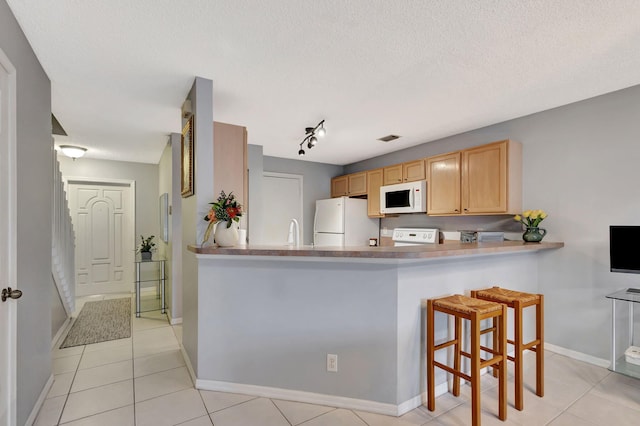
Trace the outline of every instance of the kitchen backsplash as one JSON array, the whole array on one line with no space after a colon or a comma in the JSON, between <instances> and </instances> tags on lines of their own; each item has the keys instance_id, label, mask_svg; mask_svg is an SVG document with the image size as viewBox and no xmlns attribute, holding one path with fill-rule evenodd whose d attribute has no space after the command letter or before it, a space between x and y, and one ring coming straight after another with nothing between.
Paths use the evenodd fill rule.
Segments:
<instances>
[{"instance_id":1,"label":"kitchen backsplash","mask_svg":"<svg viewBox=\"0 0 640 426\"><path fill-rule=\"evenodd\" d=\"M390 233L394 228L403 227L432 228L437 228L441 231L480 230L490 231L521 232L521 226L513 220L513 215L478 216L444 217L432 217L419 213L417 214L402 214L397 217L385 218L381 219L380 227L382 232L386 228Z\"/></svg>"}]
</instances>

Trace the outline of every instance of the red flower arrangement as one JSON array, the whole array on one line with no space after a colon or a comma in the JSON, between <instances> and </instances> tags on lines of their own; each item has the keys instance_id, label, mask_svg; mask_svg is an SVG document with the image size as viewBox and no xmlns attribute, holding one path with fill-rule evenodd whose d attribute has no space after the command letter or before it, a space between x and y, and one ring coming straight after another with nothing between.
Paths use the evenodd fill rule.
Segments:
<instances>
[{"instance_id":1,"label":"red flower arrangement","mask_svg":"<svg viewBox=\"0 0 640 426\"><path fill-rule=\"evenodd\" d=\"M212 207L204 218L204 220L210 222L208 226L204 237L204 241L207 241L215 223L226 221L227 223L227 228L231 227L232 222L238 222L243 213L241 204L238 203L232 191L228 195L222 190L215 203L210 203Z\"/></svg>"}]
</instances>

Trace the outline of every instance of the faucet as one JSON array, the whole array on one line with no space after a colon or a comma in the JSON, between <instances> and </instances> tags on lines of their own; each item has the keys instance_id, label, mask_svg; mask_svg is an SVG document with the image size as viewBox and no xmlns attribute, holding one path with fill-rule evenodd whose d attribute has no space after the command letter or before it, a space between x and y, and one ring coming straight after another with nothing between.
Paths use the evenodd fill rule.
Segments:
<instances>
[{"instance_id":1,"label":"faucet","mask_svg":"<svg viewBox=\"0 0 640 426\"><path fill-rule=\"evenodd\" d=\"M295 219L291 219L290 226L289 224L288 239L288 244L291 245L295 245L297 248L300 244L300 234L298 221Z\"/></svg>"}]
</instances>

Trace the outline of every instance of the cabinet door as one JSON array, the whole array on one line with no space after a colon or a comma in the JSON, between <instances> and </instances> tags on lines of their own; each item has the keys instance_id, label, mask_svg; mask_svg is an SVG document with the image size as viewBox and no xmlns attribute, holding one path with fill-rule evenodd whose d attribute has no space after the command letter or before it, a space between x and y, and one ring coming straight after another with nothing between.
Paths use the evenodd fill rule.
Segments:
<instances>
[{"instance_id":1,"label":"cabinet door","mask_svg":"<svg viewBox=\"0 0 640 426\"><path fill-rule=\"evenodd\" d=\"M417 181L426 179L425 167L425 163L424 159L403 163L403 180L406 182Z\"/></svg>"},{"instance_id":2,"label":"cabinet door","mask_svg":"<svg viewBox=\"0 0 640 426\"><path fill-rule=\"evenodd\" d=\"M383 184L386 185L402 183L403 171L403 165L401 164L387 167L383 168Z\"/></svg>"},{"instance_id":3,"label":"cabinet door","mask_svg":"<svg viewBox=\"0 0 640 426\"><path fill-rule=\"evenodd\" d=\"M348 196L354 196L367 195L367 181L366 172L360 172L347 175L348 179Z\"/></svg>"},{"instance_id":4,"label":"cabinet door","mask_svg":"<svg viewBox=\"0 0 640 426\"><path fill-rule=\"evenodd\" d=\"M348 180L347 175L343 176L339 176L331 179L331 197L339 197L348 195Z\"/></svg>"},{"instance_id":5,"label":"cabinet door","mask_svg":"<svg viewBox=\"0 0 640 426\"><path fill-rule=\"evenodd\" d=\"M464 214L507 213L507 140L475 148L462 151L462 206Z\"/></svg>"},{"instance_id":6,"label":"cabinet door","mask_svg":"<svg viewBox=\"0 0 640 426\"><path fill-rule=\"evenodd\" d=\"M383 169L379 169L371 170L367 172L367 183L368 193L367 197L368 207L368 217L384 217L380 212L380 188L383 183Z\"/></svg>"},{"instance_id":7,"label":"cabinet door","mask_svg":"<svg viewBox=\"0 0 640 426\"><path fill-rule=\"evenodd\" d=\"M461 213L461 196L460 192L461 184L460 166L461 152L452 153L428 158L426 168L428 173L427 198L427 214L432 215L453 215Z\"/></svg>"},{"instance_id":8,"label":"cabinet door","mask_svg":"<svg viewBox=\"0 0 640 426\"><path fill-rule=\"evenodd\" d=\"M247 188L248 182L247 151L247 131L245 127L225 123L213 122L214 139L213 152L213 162L214 194L218 195L223 189L227 194L233 192L237 200L247 210L248 192Z\"/></svg>"}]
</instances>

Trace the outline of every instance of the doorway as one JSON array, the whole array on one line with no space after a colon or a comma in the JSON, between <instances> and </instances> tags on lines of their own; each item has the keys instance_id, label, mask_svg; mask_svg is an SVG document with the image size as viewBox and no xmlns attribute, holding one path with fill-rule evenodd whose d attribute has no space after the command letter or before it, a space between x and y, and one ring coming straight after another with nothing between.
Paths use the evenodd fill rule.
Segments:
<instances>
[{"instance_id":1,"label":"doorway","mask_svg":"<svg viewBox=\"0 0 640 426\"><path fill-rule=\"evenodd\" d=\"M76 296L84 296L100 294L132 292L134 280L133 275L133 267L135 252L134 220L135 216L135 182L119 180L102 180L74 178L67 178L67 184L70 210L76 236L75 264Z\"/></svg>"},{"instance_id":2,"label":"doorway","mask_svg":"<svg viewBox=\"0 0 640 426\"><path fill-rule=\"evenodd\" d=\"M269 172L264 172L262 186L262 235L263 240L259 244L274 245L287 245L288 232L291 219L296 219L299 225L300 239L302 245L304 238L303 227L303 176L292 174Z\"/></svg>"},{"instance_id":3,"label":"doorway","mask_svg":"<svg viewBox=\"0 0 640 426\"><path fill-rule=\"evenodd\" d=\"M6 55L0 49L0 207L0 265L0 290L9 287L15 289L17 285L16 265L16 154L16 71ZM17 319L17 301L10 299L0 304L0 426L9 426L16 424L16 357L17 343L16 339Z\"/></svg>"}]
</instances>

